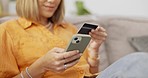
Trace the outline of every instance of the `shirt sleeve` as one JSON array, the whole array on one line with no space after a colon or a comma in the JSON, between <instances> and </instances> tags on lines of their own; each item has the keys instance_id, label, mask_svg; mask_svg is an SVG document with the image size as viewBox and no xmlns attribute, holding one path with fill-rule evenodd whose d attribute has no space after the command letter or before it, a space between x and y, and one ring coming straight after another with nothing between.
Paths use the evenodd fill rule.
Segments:
<instances>
[{"instance_id":1,"label":"shirt sleeve","mask_svg":"<svg viewBox=\"0 0 148 78\"><path fill-rule=\"evenodd\" d=\"M5 29L4 26L0 25L0 77L3 78L10 78L18 74L19 72L17 64L15 58L13 54L12 41L12 40L9 34Z\"/></svg>"}]
</instances>

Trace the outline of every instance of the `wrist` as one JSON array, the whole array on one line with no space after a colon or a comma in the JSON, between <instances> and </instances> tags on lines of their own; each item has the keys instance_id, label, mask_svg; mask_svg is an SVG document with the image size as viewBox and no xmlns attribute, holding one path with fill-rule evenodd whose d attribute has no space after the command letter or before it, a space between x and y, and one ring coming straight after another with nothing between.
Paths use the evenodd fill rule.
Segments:
<instances>
[{"instance_id":1,"label":"wrist","mask_svg":"<svg viewBox=\"0 0 148 78\"><path fill-rule=\"evenodd\" d=\"M100 57L98 53L99 52L96 52L92 51L94 52L90 51L88 54L88 58L92 60L93 61L99 61Z\"/></svg>"},{"instance_id":2,"label":"wrist","mask_svg":"<svg viewBox=\"0 0 148 78\"><path fill-rule=\"evenodd\" d=\"M91 68L94 68L99 66L99 58L88 57L88 59L87 59L89 64Z\"/></svg>"},{"instance_id":3,"label":"wrist","mask_svg":"<svg viewBox=\"0 0 148 78\"><path fill-rule=\"evenodd\" d=\"M44 74L46 71L42 65L43 65L40 60L42 59L38 59L37 61L32 64L32 65L28 67L28 73L34 78L41 78ZM41 56L41 58L42 58L42 57Z\"/></svg>"},{"instance_id":4,"label":"wrist","mask_svg":"<svg viewBox=\"0 0 148 78\"><path fill-rule=\"evenodd\" d=\"M94 49L89 47L88 50L89 51L88 54L90 58L94 57L92 58L98 58L99 53L99 49Z\"/></svg>"},{"instance_id":5,"label":"wrist","mask_svg":"<svg viewBox=\"0 0 148 78\"><path fill-rule=\"evenodd\" d=\"M95 57L89 56L88 58L92 60L93 61L99 61L100 60L100 56Z\"/></svg>"},{"instance_id":6,"label":"wrist","mask_svg":"<svg viewBox=\"0 0 148 78\"><path fill-rule=\"evenodd\" d=\"M94 74L99 72L99 60L97 59L93 60L95 59L88 58L89 63L89 67L90 73Z\"/></svg>"},{"instance_id":7,"label":"wrist","mask_svg":"<svg viewBox=\"0 0 148 78\"><path fill-rule=\"evenodd\" d=\"M98 67L99 63L100 55L99 57L99 52L97 50L97 52L93 50L95 49L89 49L88 56L87 60L91 68L92 67Z\"/></svg>"}]
</instances>

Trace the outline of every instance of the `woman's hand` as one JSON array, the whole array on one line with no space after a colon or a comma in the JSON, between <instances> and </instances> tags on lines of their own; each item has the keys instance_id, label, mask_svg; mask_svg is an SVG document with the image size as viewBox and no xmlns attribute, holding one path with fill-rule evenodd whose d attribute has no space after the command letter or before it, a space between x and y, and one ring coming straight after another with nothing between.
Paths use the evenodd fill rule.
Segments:
<instances>
[{"instance_id":1,"label":"woman's hand","mask_svg":"<svg viewBox=\"0 0 148 78\"><path fill-rule=\"evenodd\" d=\"M32 76L36 78L40 78L39 75L40 77L42 73L42 76L45 72L49 71L53 72L58 73L62 72L78 63L78 61L80 57L82 54L78 52L80 51L74 50L75 51L64 52L64 49L58 48L54 48L47 53L47 54L40 58L29 67L29 71Z\"/></svg>"},{"instance_id":2,"label":"woman's hand","mask_svg":"<svg viewBox=\"0 0 148 78\"><path fill-rule=\"evenodd\" d=\"M91 32L89 33L92 39L91 40L89 47L95 51L98 52L98 50L103 41L106 39L107 35L106 31L103 27L99 27L99 25L95 30L91 30Z\"/></svg>"},{"instance_id":3,"label":"woman's hand","mask_svg":"<svg viewBox=\"0 0 148 78\"><path fill-rule=\"evenodd\" d=\"M103 43L107 36L106 30L102 27L100 27L98 26L95 30L91 30L91 32L89 33L92 39L91 39L88 49L89 50L88 55L89 55L87 59L88 62L91 68L91 72L96 72L94 73L98 72L97 67L98 69L99 61L99 55L98 57L99 53L99 48L102 43Z\"/></svg>"},{"instance_id":4,"label":"woman's hand","mask_svg":"<svg viewBox=\"0 0 148 78\"><path fill-rule=\"evenodd\" d=\"M64 49L58 48L54 48L48 52L43 58L42 60L43 66L45 70L49 70L54 72L58 72L57 73L65 71L66 69L71 67L75 65L75 63L76 65L78 61L78 57L79 59L81 55L79 52L79 51L74 50L76 51L64 52ZM66 64L66 68L65 66Z\"/></svg>"}]
</instances>

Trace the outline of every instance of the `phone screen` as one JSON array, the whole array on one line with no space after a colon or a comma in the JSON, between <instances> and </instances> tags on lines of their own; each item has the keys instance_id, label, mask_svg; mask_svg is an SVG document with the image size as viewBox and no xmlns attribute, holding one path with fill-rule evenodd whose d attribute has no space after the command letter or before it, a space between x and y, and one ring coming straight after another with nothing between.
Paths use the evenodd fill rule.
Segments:
<instances>
[{"instance_id":1,"label":"phone screen","mask_svg":"<svg viewBox=\"0 0 148 78\"><path fill-rule=\"evenodd\" d=\"M99 26L97 25L85 23L78 32L78 34L89 34L89 32L93 29L95 29Z\"/></svg>"}]
</instances>

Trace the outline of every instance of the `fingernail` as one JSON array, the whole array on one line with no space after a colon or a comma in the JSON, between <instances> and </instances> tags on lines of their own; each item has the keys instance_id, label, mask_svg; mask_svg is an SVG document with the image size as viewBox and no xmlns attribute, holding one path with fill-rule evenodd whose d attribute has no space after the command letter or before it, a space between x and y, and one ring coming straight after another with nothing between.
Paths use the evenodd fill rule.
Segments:
<instances>
[{"instance_id":1,"label":"fingernail","mask_svg":"<svg viewBox=\"0 0 148 78\"><path fill-rule=\"evenodd\" d=\"M92 29L91 32L94 32L96 30Z\"/></svg>"},{"instance_id":2,"label":"fingernail","mask_svg":"<svg viewBox=\"0 0 148 78\"><path fill-rule=\"evenodd\" d=\"M100 30L100 27L96 29L97 31Z\"/></svg>"},{"instance_id":3,"label":"fingernail","mask_svg":"<svg viewBox=\"0 0 148 78\"><path fill-rule=\"evenodd\" d=\"M90 33L89 31L89 35L92 35L91 31Z\"/></svg>"},{"instance_id":4,"label":"fingernail","mask_svg":"<svg viewBox=\"0 0 148 78\"><path fill-rule=\"evenodd\" d=\"M79 50L75 50L77 51L78 54L79 52Z\"/></svg>"},{"instance_id":5,"label":"fingernail","mask_svg":"<svg viewBox=\"0 0 148 78\"><path fill-rule=\"evenodd\" d=\"M97 27L98 29L102 27L100 26Z\"/></svg>"}]
</instances>

